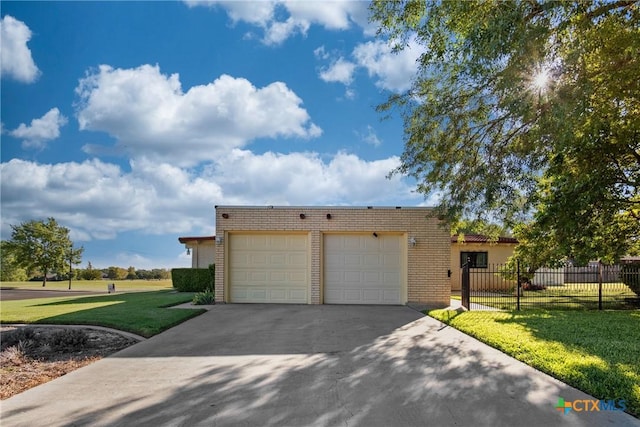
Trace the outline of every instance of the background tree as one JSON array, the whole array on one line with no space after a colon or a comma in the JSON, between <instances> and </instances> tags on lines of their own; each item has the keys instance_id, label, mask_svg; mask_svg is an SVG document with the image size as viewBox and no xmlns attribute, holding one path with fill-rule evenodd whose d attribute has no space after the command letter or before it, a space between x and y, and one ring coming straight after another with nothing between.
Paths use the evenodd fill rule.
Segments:
<instances>
[{"instance_id":1,"label":"background tree","mask_svg":"<svg viewBox=\"0 0 640 427\"><path fill-rule=\"evenodd\" d=\"M137 278L136 273L135 267L131 266L127 269L127 274L126 279L129 280L133 280Z\"/></svg>"},{"instance_id":2,"label":"background tree","mask_svg":"<svg viewBox=\"0 0 640 427\"><path fill-rule=\"evenodd\" d=\"M114 280L124 280L127 276L128 272L126 269L119 267L114 266L110 266L107 270L107 278Z\"/></svg>"},{"instance_id":3,"label":"background tree","mask_svg":"<svg viewBox=\"0 0 640 427\"><path fill-rule=\"evenodd\" d=\"M420 193L438 192L442 195L439 211L453 224L465 217L500 219L509 227L521 223L513 232L521 241L544 245L548 257L569 256L583 262L591 258L613 260L637 246L640 239L640 71L640 12L637 0L572 2L515 1L374 1L371 6L373 20L380 24L379 36L388 38L397 50L417 45L424 49L413 85L407 93L392 96L378 109L383 112L397 106L404 118L405 148L396 172L416 177Z\"/></svg>"},{"instance_id":4,"label":"background tree","mask_svg":"<svg viewBox=\"0 0 640 427\"><path fill-rule=\"evenodd\" d=\"M72 249L73 242L69 239L69 229L59 225L54 218L48 218L47 222L35 220L24 222L17 226L11 225L12 230L12 237L8 244L9 249L15 258L16 265L26 270L29 275L38 270L43 276L43 287L45 287L48 273L68 270L68 261L70 256L73 261L79 262L83 251L83 247Z\"/></svg>"},{"instance_id":5,"label":"background tree","mask_svg":"<svg viewBox=\"0 0 640 427\"><path fill-rule=\"evenodd\" d=\"M26 281L28 278L25 270L19 267L14 254L11 249L11 245L6 241L0 241L0 281Z\"/></svg>"},{"instance_id":6,"label":"background tree","mask_svg":"<svg viewBox=\"0 0 640 427\"><path fill-rule=\"evenodd\" d=\"M85 280L100 280L102 277L102 271L93 267L91 262L89 261L86 269L82 271L82 278Z\"/></svg>"}]
</instances>

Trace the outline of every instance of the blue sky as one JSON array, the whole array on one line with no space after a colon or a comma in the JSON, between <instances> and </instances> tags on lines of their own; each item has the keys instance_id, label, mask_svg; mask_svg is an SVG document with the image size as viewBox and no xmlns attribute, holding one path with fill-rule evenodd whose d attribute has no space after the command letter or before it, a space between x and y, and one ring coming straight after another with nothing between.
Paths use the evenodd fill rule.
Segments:
<instances>
[{"instance_id":1,"label":"blue sky","mask_svg":"<svg viewBox=\"0 0 640 427\"><path fill-rule=\"evenodd\" d=\"M398 176L385 178L398 163L403 147L402 121L397 114L384 121L374 108L392 93L408 89L420 51L415 45L398 55L392 54L386 43L374 37L375 29L368 22L367 1L167 2L1 2L1 64L1 239L10 239L11 224L51 217L70 229L73 241L85 248L83 267L89 260L96 267L172 268L189 265L189 258L177 237L215 234L214 205L431 205L416 193L413 181Z\"/></svg>"}]
</instances>

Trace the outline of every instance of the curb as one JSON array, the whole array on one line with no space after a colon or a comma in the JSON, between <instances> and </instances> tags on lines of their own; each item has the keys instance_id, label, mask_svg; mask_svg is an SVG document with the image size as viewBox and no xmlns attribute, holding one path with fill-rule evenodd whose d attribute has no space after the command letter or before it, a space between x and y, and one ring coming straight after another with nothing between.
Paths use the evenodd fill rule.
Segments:
<instances>
[{"instance_id":1,"label":"curb","mask_svg":"<svg viewBox=\"0 0 640 427\"><path fill-rule=\"evenodd\" d=\"M147 338L141 336L133 333L128 332L106 327L91 325L76 325L54 324L41 324L33 323L31 324L2 324L1 327L38 327L53 328L55 327L60 328L83 329L89 329L105 331L115 333L138 341L139 342L147 340Z\"/></svg>"}]
</instances>

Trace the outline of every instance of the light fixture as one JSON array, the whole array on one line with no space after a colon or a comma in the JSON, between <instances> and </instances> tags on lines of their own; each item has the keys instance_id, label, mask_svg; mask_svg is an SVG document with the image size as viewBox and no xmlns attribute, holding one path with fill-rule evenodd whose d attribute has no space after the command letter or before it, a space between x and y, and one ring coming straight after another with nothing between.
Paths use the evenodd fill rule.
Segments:
<instances>
[{"instance_id":1,"label":"light fixture","mask_svg":"<svg viewBox=\"0 0 640 427\"><path fill-rule=\"evenodd\" d=\"M332 217L333 216L329 213L327 213L326 216L327 219L331 219Z\"/></svg>"},{"instance_id":2,"label":"light fixture","mask_svg":"<svg viewBox=\"0 0 640 427\"><path fill-rule=\"evenodd\" d=\"M415 247L415 246L417 242L415 237L410 237L409 240L409 244L412 246L410 247Z\"/></svg>"},{"instance_id":3,"label":"light fixture","mask_svg":"<svg viewBox=\"0 0 640 427\"><path fill-rule=\"evenodd\" d=\"M191 254L190 248L188 247L187 246L186 254L189 255Z\"/></svg>"},{"instance_id":4,"label":"light fixture","mask_svg":"<svg viewBox=\"0 0 640 427\"><path fill-rule=\"evenodd\" d=\"M302 213L299 215L300 219L305 219L306 217L307 216L303 213Z\"/></svg>"},{"instance_id":5,"label":"light fixture","mask_svg":"<svg viewBox=\"0 0 640 427\"><path fill-rule=\"evenodd\" d=\"M377 238L378 236L379 235L375 232L373 232L373 237Z\"/></svg>"},{"instance_id":6,"label":"light fixture","mask_svg":"<svg viewBox=\"0 0 640 427\"><path fill-rule=\"evenodd\" d=\"M229 218L229 214L227 213L223 213L222 216L224 219L228 219Z\"/></svg>"},{"instance_id":7,"label":"light fixture","mask_svg":"<svg viewBox=\"0 0 640 427\"><path fill-rule=\"evenodd\" d=\"M222 237L216 237L216 239L215 240L217 244L222 244L224 242L224 238Z\"/></svg>"}]
</instances>

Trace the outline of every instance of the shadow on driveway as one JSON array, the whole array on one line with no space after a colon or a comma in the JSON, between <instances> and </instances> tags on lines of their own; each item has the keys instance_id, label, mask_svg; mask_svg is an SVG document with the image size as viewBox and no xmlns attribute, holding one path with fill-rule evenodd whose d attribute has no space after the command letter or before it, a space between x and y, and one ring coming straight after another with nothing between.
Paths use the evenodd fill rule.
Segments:
<instances>
[{"instance_id":1,"label":"shadow on driveway","mask_svg":"<svg viewBox=\"0 0 640 427\"><path fill-rule=\"evenodd\" d=\"M554 408L560 396L568 401L591 398L461 333L406 307L338 306L218 305L209 312L87 367L3 402L2 421L4 426L35 425L47 419L47 425L262 426L367 426L482 425L501 426L558 425L597 426L609 424L621 426L640 425L637 419L621 412L571 413L565 415Z\"/></svg>"}]
</instances>

